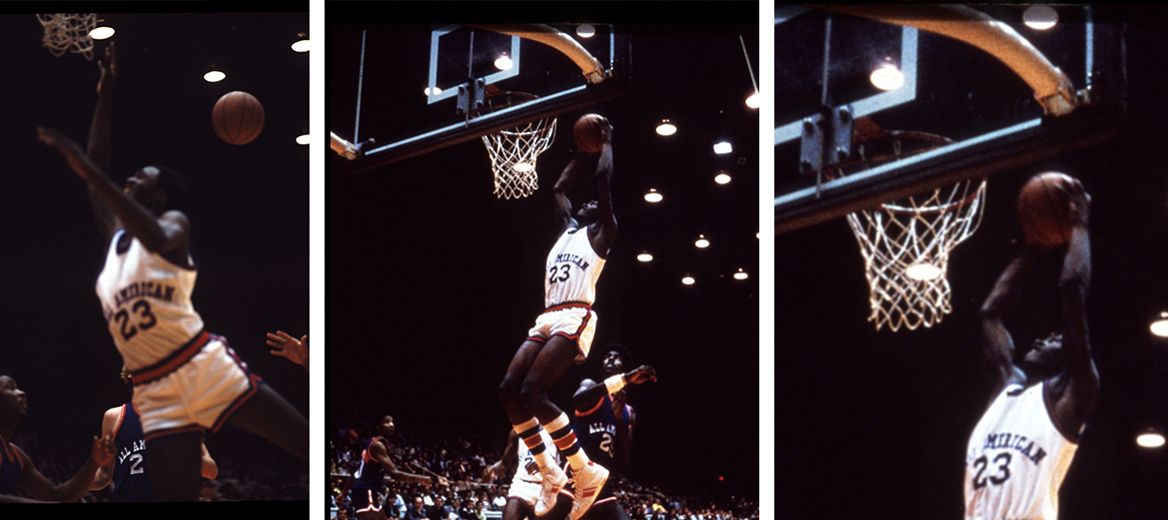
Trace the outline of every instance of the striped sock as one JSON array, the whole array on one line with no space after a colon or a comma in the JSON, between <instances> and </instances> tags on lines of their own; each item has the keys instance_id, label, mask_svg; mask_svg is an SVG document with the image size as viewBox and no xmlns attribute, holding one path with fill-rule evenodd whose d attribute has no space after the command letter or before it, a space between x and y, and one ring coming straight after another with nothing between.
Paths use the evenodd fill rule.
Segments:
<instances>
[{"instance_id":1,"label":"striped sock","mask_svg":"<svg viewBox=\"0 0 1168 520\"><path fill-rule=\"evenodd\" d=\"M534 418L517 425L513 425L513 428L516 433L523 441L534 458L541 472L546 468L556 464L551 455L546 449L546 445L543 441L541 434L542 429L537 420Z\"/></svg>"},{"instance_id":2,"label":"striped sock","mask_svg":"<svg viewBox=\"0 0 1168 520\"><path fill-rule=\"evenodd\" d=\"M562 411L559 416L548 424L547 428L551 436L554 443L562 455L568 458L569 464L574 472L578 472L589 463L589 459L583 450L580 449L576 436L569 423L568 417Z\"/></svg>"}]
</instances>

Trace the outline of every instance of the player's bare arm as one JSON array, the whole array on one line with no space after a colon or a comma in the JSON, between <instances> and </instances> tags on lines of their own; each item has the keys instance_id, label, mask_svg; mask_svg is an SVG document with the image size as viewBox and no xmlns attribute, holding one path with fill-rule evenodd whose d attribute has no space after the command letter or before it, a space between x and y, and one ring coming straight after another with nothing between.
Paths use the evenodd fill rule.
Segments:
<instances>
[{"instance_id":1,"label":"player's bare arm","mask_svg":"<svg viewBox=\"0 0 1168 520\"><path fill-rule=\"evenodd\" d=\"M636 421L636 414L634 409L630 405L629 410L629 421L625 429L624 438L619 440L616 444L616 460L619 467L627 467L630 460L634 437L634 429Z\"/></svg>"},{"instance_id":2,"label":"player's bare arm","mask_svg":"<svg viewBox=\"0 0 1168 520\"><path fill-rule=\"evenodd\" d=\"M114 471L114 460L112 457L108 463L99 466L97 470L93 481L89 488L92 491L97 491L106 488L111 483ZM113 438L115 434L115 430L123 408L119 406L108 409L103 416L101 430L103 437Z\"/></svg>"},{"instance_id":3,"label":"player's bare arm","mask_svg":"<svg viewBox=\"0 0 1168 520\"><path fill-rule=\"evenodd\" d=\"M606 395L611 395L620 391L628 384L638 385L648 382L656 382L657 378L654 367L646 365L641 366L628 372L611 376L599 382L587 378L583 380L572 398L575 410L582 411L590 409Z\"/></svg>"},{"instance_id":4,"label":"player's bare arm","mask_svg":"<svg viewBox=\"0 0 1168 520\"><path fill-rule=\"evenodd\" d=\"M1002 390L1016 370L1012 358L1014 347L1012 336L1004 325L1004 318L1016 306L1022 283L1022 279L1032 263L1031 252L1027 251L1016 257L1006 268L1000 276L980 310L981 319L983 364L991 380L995 396Z\"/></svg>"},{"instance_id":5,"label":"player's bare arm","mask_svg":"<svg viewBox=\"0 0 1168 520\"><path fill-rule=\"evenodd\" d=\"M555 204L555 214L558 226L561 232L571 224L572 220L572 207L571 202L567 195L567 191L575 178L579 163L578 158L573 158L565 167L560 176L553 187L553 196Z\"/></svg>"},{"instance_id":6,"label":"player's bare arm","mask_svg":"<svg viewBox=\"0 0 1168 520\"><path fill-rule=\"evenodd\" d=\"M66 502L74 502L78 500L89 490L95 476L98 467L112 462L114 455L114 449L111 437L94 437L90 456L72 478L63 483L55 485L37 469L28 456L22 449L15 445L10 443L16 453L22 460L24 468L21 477L21 487L28 494L37 499L44 500Z\"/></svg>"},{"instance_id":7,"label":"player's bare arm","mask_svg":"<svg viewBox=\"0 0 1168 520\"><path fill-rule=\"evenodd\" d=\"M409 473L398 469L389 456L386 447L380 442L374 442L369 448L371 458L376 461L384 467L387 475L396 480L416 483L429 486L435 483L435 479L424 475Z\"/></svg>"},{"instance_id":8,"label":"player's bare arm","mask_svg":"<svg viewBox=\"0 0 1168 520\"><path fill-rule=\"evenodd\" d=\"M105 51L104 58L98 58L99 78L96 88L98 99L90 129L86 153L96 166L103 171L109 171L111 163L111 132L113 92L117 76L117 62L115 45L112 41ZM95 219L104 238L108 241L119 225L116 217L91 185L88 189L92 209Z\"/></svg>"},{"instance_id":9,"label":"player's bare arm","mask_svg":"<svg viewBox=\"0 0 1168 520\"><path fill-rule=\"evenodd\" d=\"M130 197L105 174L74 141L56 129L38 127L38 138L41 142L58 150L75 173L89 184L122 222L131 235L138 239L149 251L171 257L186 259L191 224L183 213L173 210L156 217L150 210ZM140 171L134 175L145 175Z\"/></svg>"},{"instance_id":10,"label":"player's bare arm","mask_svg":"<svg viewBox=\"0 0 1168 520\"><path fill-rule=\"evenodd\" d=\"M483 482L490 483L504 478L518 467L518 435L510 429L503 453L500 459L483 470Z\"/></svg>"},{"instance_id":11,"label":"player's bare arm","mask_svg":"<svg viewBox=\"0 0 1168 520\"><path fill-rule=\"evenodd\" d=\"M1087 224L1089 208L1089 197L1076 179L1070 186L1072 206L1071 213L1074 222L1063 263L1059 281L1059 289L1062 303L1063 331L1063 349L1066 357L1065 388L1055 388L1062 391L1055 402L1055 417L1063 431L1078 431L1094 408L1099 392L1099 377L1091 354L1086 313L1086 299L1091 277L1091 252Z\"/></svg>"},{"instance_id":12,"label":"player's bare arm","mask_svg":"<svg viewBox=\"0 0 1168 520\"><path fill-rule=\"evenodd\" d=\"M611 143L612 126L608 124L604 130L604 139L596 166L596 195L598 218L595 228L596 230L590 237L594 249L601 258L606 257L617 236L617 222L612 202L611 187L611 182L613 171L613 153Z\"/></svg>"}]
</instances>

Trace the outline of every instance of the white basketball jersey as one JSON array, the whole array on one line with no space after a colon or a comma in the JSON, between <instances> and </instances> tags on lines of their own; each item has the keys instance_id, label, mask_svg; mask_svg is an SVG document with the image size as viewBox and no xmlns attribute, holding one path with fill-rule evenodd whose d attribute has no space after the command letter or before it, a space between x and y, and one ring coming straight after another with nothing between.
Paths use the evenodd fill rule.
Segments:
<instances>
[{"instance_id":1,"label":"white basketball jersey","mask_svg":"<svg viewBox=\"0 0 1168 520\"><path fill-rule=\"evenodd\" d=\"M521 481L539 484L542 484L542 477L534 457L530 452L523 439L517 439L518 445L518 466L512 481ZM542 441L545 445L545 450L549 450L557 464L561 464L560 456L550 436L546 430L541 430L540 434Z\"/></svg>"},{"instance_id":2,"label":"white basketball jersey","mask_svg":"<svg viewBox=\"0 0 1168 520\"><path fill-rule=\"evenodd\" d=\"M603 268L605 261L593 249L588 236L588 227L567 228L554 245L547 258L545 272L545 307L551 307L562 303L573 302L593 303L595 298L595 286Z\"/></svg>"},{"instance_id":3,"label":"white basketball jersey","mask_svg":"<svg viewBox=\"0 0 1168 520\"><path fill-rule=\"evenodd\" d=\"M111 241L105 264L97 280L96 288L110 332L128 370L132 371L149 366L165 358L194 337L203 329L203 320L193 308L190 298L196 279L196 270L175 265L162 257L147 250L138 239L132 238L128 249L120 255L117 251L118 239L126 230L118 230Z\"/></svg>"},{"instance_id":4,"label":"white basketball jersey","mask_svg":"<svg viewBox=\"0 0 1168 520\"><path fill-rule=\"evenodd\" d=\"M1077 444L1067 439L1055 426L1044 400L1043 390L1046 382L1025 388L1018 384L1009 384L994 401L982 417L969 440L964 483L965 518L973 520L1058 520L1058 491L1077 449Z\"/></svg>"}]
</instances>

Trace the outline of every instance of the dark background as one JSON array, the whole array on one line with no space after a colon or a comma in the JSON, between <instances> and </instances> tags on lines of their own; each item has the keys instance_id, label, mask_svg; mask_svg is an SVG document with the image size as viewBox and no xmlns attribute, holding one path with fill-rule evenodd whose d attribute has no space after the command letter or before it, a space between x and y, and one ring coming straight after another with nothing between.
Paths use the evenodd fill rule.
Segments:
<instances>
[{"instance_id":1,"label":"dark background","mask_svg":"<svg viewBox=\"0 0 1168 520\"><path fill-rule=\"evenodd\" d=\"M930 330L878 332L867 321L867 290L861 255L844 218L776 237L776 497L776 508L782 518L961 518L964 454L968 437L991 396L980 371L978 309L1001 271L1022 246L1013 206L1020 186L1031 174L1052 169L1079 177L1094 198L1090 222L1094 273L1088 303L1091 343L1102 382L1102 396L1061 490L1060 519L1161 518L1168 509L1168 463L1164 451L1137 448L1136 433L1147 427L1168 428L1168 344L1147 331L1151 320L1168 308L1168 285L1162 273L1167 262L1168 198L1163 123L1168 110L1162 95L1168 83L1163 67L1165 10L1134 9L1109 13L1102 21L1126 24L1131 108L1126 127L1105 145L1069 153L1014 171L1003 171L990 178L984 222L974 236L956 248L949 267L954 312ZM970 55L969 47L922 33L921 90L935 97L933 119L889 119L902 129L969 128L980 122L970 116L968 92L1011 88L1026 95L1025 85L998 64L994 73L960 57ZM1048 266L1047 274L1029 285L1019 312L1007 323L1021 352L1034 338L1058 327L1057 266ZM795 166L775 159L779 175ZM983 110L1010 111L1010 107L986 103Z\"/></svg>"},{"instance_id":2,"label":"dark background","mask_svg":"<svg viewBox=\"0 0 1168 520\"><path fill-rule=\"evenodd\" d=\"M743 34L757 72L757 4L729 3L714 11L679 4L656 25L626 24L635 60L632 88L621 98L587 109L609 116L615 127L613 192L621 232L597 288L598 329L592 352L615 340L629 346L635 362L655 365L660 382L631 391L639 422L629 476L679 492L757 497L758 485L757 113L742 103L752 88L738 36ZM354 176L330 175L328 198L328 399L330 428L362 426L386 413L395 415L400 433L418 436L481 438L501 452L509 426L494 392L511 357L542 308L544 260L556 237L551 200L551 186L571 154L570 126L581 113L561 114L556 144L539 158L540 190L526 200L497 202L492 195L488 156L478 140ZM361 27L330 25L328 92L330 130L351 137ZM366 67L365 104L387 108L363 112L361 135L371 137L417 120L416 115L387 101L373 74L392 79L386 59L367 61L396 49L405 64L424 67L426 47L393 45L384 31L376 40L391 47L375 48L371 29ZM625 20L612 4L563 4L546 20ZM572 370L552 392L561 405L595 364ZM656 121L673 114L679 121L680 132L668 140L653 133ZM715 137L727 137L736 147L730 156L715 156L710 149ZM340 9L330 4L329 23L351 22L359 16ZM641 198L650 186L666 194L663 203L651 206ZM723 187L712 182L717 169L729 169L734 181ZM657 258L645 265L633 257L646 248ZM589 175L574 203L595 191ZM713 242L702 251L692 245L700 232ZM499 9L492 14L512 12L519 20L534 16L528 11ZM751 278L737 282L730 275L742 267ZM686 288L679 281L688 272L698 283ZM704 26L693 23L713 11ZM330 169L342 161L330 153Z\"/></svg>"},{"instance_id":3,"label":"dark background","mask_svg":"<svg viewBox=\"0 0 1168 520\"><path fill-rule=\"evenodd\" d=\"M307 147L293 141L307 131L308 55L295 53L289 47L308 26L308 14L101 14L115 28L120 70L114 103L111 177L117 182L151 161L179 170L189 184L189 203L184 209L192 223L191 250L200 272L193 302L211 331L225 336L250 367L307 416L308 376L302 368L268 354L263 333L280 328L297 335L308 333ZM37 125L56 126L84 147L96 99L97 65L76 54L54 57L41 46L42 29L33 14L0 15L7 43L0 51L0 62L10 67L0 88L0 138L6 145L4 202L0 204L0 241L7 246L0 258L0 315L4 316L5 338L0 347L0 369L13 376L29 398L30 412L21 430L39 438L41 445L76 461L73 472L88 454L91 436L98 433L103 411L129 400L130 390L119 381L121 361L109 335L93 288L107 249L92 218L84 183L71 172L59 154L35 141ZM226 427L221 435L208 436L208 448L220 463L238 471L274 471L294 478L307 474L306 464L247 434ZM217 97L231 90L246 90L263 102L267 124L257 140L245 146L228 145L213 135L210 112ZM227 73L227 80L211 84L201 79L212 63Z\"/></svg>"}]
</instances>

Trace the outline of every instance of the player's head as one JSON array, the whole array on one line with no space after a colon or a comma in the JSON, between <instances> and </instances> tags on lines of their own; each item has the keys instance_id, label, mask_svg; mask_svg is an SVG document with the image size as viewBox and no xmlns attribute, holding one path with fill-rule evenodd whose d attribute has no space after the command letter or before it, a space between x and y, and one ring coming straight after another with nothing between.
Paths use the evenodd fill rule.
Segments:
<instances>
[{"instance_id":1,"label":"player's head","mask_svg":"<svg viewBox=\"0 0 1168 520\"><path fill-rule=\"evenodd\" d=\"M607 377L625 372L631 365L630 357L627 349L624 345L617 343L609 343L603 351L605 353L601 359L601 370L603 377Z\"/></svg>"},{"instance_id":2,"label":"player's head","mask_svg":"<svg viewBox=\"0 0 1168 520\"><path fill-rule=\"evenodd\" d=\"M576 210L575 217L576 221L581 225L586 225L596 221L598 217L598 202L594 199L583 204Z\"/></svg>"},{"instance_id":3,"label":"player's head","mask_svg":"<svg viewBox=\"0 0 1168 520\"><path fill-rule=\"evenodd\" d=\"M27 397L24 391L19 388L13 378L6 374L0 372L0 421L7 423L19 423L27 415L28 405Z\"/></svg>"},{"instance_id":4,"label":"player's head","mask_svg":"<svg viewBox=\"0 0 1168 520\"><path fill-rule=\"evenodd\" d=\"M390 415L386 415L376 424L375 430L377 434L386 437L391 436L395 430L395 425L394 418Z\"/></svg>"},{"instance_id":5,"label":"player's head","mask_svg":"<svg viewBox=\"0 0 1168 520\"><path fill-rule=\"evenodd\" d=\"M1044 378L1054 375L1062 368L1064 361L1062 346L1063 335L1053 332L1044 338L1036 339L1031 348L1024 356L1024 367L1029 375Z\"/></svg>"},{"instance_id":6,"label":"player's head","mask_svg":"<svg viewBox=\"0 0 1168 520\"><path fill-rule=\"evenodd\" d=\"M183 178L175 171L164 166L155 164L143 167L126 179L123 191L137 202L158 213L171 209L179 208L186 193L186 184Z\"/></svg>"}]
</instances>

